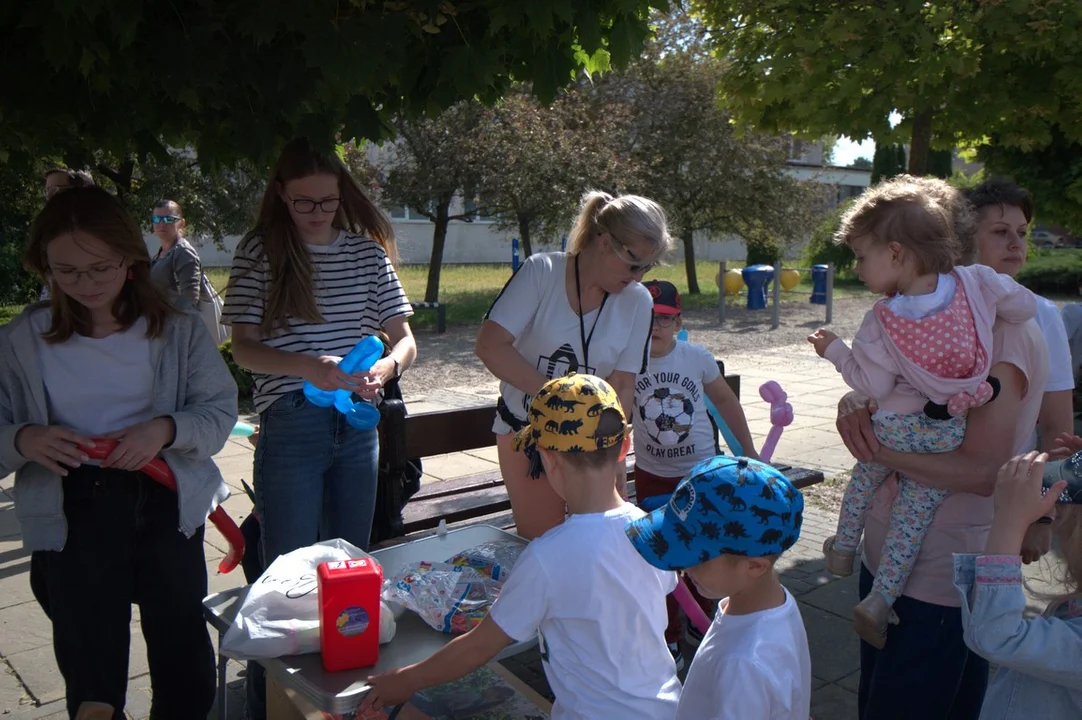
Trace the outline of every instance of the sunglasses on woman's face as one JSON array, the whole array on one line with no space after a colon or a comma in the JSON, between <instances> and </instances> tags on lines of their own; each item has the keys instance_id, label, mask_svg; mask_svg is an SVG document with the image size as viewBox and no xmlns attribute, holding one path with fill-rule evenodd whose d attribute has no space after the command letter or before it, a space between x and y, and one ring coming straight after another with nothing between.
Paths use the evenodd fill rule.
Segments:
<instances>
[{"instance_id":1,"label":"sunglasses on woman's face","mask_svg":"<svg viewBox=\"0 0 1082 720\"><path fill-rule=\"evenodd\" d=\"M611 246L615 255L623 262L627 264L632 275L644 275L650 270L656 266L657 262L643 263L625 243L618 239L610 232L609 235L612 240Z\"/></svg>"},{"instance_id":2,"label":"sunglasses on woman's face","mask_svg":"<svg viewBox=\"0 0 1082 720\"><path fill-rule=\"evenodd\" d=\"M152 215L152 222L154 225L163 224L174 224L181 219L179 216L171 215Z\"/></svg>"}]
</instances>

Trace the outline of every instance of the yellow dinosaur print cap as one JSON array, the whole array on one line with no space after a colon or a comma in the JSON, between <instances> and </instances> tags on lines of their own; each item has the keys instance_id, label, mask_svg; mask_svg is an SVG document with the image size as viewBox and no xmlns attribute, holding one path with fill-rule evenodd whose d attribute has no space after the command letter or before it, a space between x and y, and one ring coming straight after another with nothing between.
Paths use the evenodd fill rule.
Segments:
<instances>
[{"instance_id":1,"label":"yellow dinosaur print cap","mask_svg":"<svg viewBox=\"0 0 1082 720\"><path fill-rule=\"evenodd\" d=\"M606 381L593 375L573 374L551 380L533 397L528 413L530 423L514 437L513 446L516 451L536 447L567 453L594 451L611 447L622 442L627 432L625 415L616 392ZM618 413L625 426L624 432L606 436L597 436L598 425L605 410L612 410Z\"/></svg>"}]
</instances>

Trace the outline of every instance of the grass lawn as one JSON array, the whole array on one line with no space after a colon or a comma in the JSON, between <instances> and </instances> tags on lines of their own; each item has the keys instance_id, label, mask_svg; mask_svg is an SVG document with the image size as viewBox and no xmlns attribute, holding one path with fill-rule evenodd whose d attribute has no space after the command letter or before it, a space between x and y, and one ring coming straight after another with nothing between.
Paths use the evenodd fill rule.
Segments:
<instances>
[{"instance_id":1,"label":"grass lawn","mask_svg":"<svg viewBox=\"0 0 1082 720\"><path fill-rule=\"evenodd\" d=\"M442 268L440 300L448 304L447 323L454 325L477 325L493 300L511 275L510 263L495 265L447 265ZM680 291L686 309L704 309L717 307L718 291L714 281L718 266L716 262L697 262L698 279L702 292L698 295L687 295L687 282L683 262L653 269L646 278L670 280ZM401 267L399 274L408 297L417 302L423 299L427 278L427 266L412 265ZM791 292L782 292L783 301L806 302L806 295L812 291L810 273L804 272L799 285ZM849 297L867 292L857 280L838 279L835 286L835 297ZM208 268L208 277L220 293L224 291L228 278L228 268ZM435 327L435 314L431 312L420 312L410 321L413 327ZM6 323L21 310L21 306L0 306L0 324ZM730 296L727 301L736 305L744 302L743 297ZM740 267L731 262L728 267Z\"/></svg>"}]
</instances>

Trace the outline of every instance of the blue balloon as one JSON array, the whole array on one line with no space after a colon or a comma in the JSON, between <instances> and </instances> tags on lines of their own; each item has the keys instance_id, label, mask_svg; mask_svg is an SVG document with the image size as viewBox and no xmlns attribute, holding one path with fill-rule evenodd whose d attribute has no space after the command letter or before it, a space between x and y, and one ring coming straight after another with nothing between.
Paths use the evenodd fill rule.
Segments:
<instances>
[{"instance_id":1,"label":"blue balloon","mask_svg":"<svg viewBox=\"0 0 1082 720\"><path fill-rule=\"evenodd\" d=\"M380 418L378 409L370 403L365 401L354 402L352 393L346 390L324 391L306 381L303 388L304 396L313 404L320 407L333 407L343 414L350 425L359 430L370 430L377 426ZM381 340L373 335L360 340L339 364L339 368L348 375L369 370L376 361L382 357L384 346Z\"/></svg>"}]
</instances>

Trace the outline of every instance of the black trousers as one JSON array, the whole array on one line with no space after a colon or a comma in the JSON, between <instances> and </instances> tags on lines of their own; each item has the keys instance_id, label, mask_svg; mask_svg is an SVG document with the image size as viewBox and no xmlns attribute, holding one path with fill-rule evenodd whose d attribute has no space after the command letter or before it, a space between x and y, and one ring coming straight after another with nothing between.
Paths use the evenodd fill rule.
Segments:
<instances>
[{"instance_id":1,"label":"black trousers","mask_svg":"<svg viewBox=\"0 0 1082 720\"><path fill-rule=\"evenodd\" d=\"M215 700L215 657L200 603L208 592L202 528L189 539L179 529L177 494L139 473L82 466L63 479L64 511L69 528L64 550L32 552L30 577L33 593L52 623L55 660L65 681L67 709L72 718L84 701L106 702L116 708L115 718L122 719L128 680L131 604L139 605L153 691L152 720L189 720L206 718Z\"/></svg>"}]
</instances>

